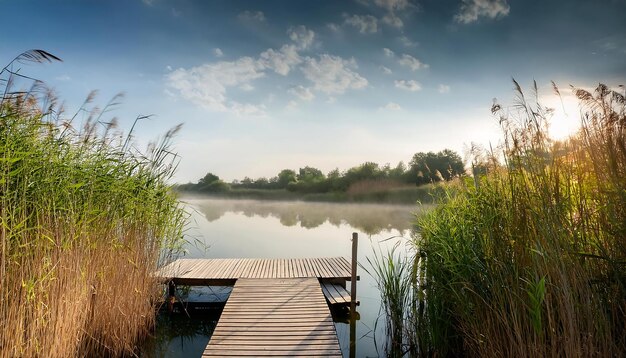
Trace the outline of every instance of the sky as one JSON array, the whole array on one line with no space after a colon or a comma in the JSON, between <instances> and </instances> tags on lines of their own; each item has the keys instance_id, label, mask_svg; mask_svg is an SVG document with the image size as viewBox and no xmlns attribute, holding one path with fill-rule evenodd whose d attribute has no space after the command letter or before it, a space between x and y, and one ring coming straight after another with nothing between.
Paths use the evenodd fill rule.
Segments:
<instances>
[{"instance_id":1,"label":"sky","mask_svg":"<svg viewBox=\"0 0 626 358\"><path fill-rule=\"evenodd\" d=\"M539 84L541 101L556 110L551 134L561 138L576 127L578 110L569 85L590 89L602 82L614 88L626 83L626 0L543 0L482 0L200 1L185 0L63 1L0 0L4 25L0 37L0 63L5 64L26 49L43 49L63 59L60 63L20 65L20 72L44 81L64 101L68 116L78 109L91 90L98 90L97 103L102 107L117 93L124 92L123 102L105 115L118 117L120 129L128 131L138 115L153 115L137 124L134 134L139 146L155 139L182 122L183 127L174 139L174 149L181 158L174 182L195 182L209 171L226 180L275 176L281 169L314 166L326 172L338 167L341 171L368 161L395 166L399 161L409 162L415 152L438 151L449 148L462 154L471 143L496 145L501 133L490 109L495 98L507 108L514 104L513 77L529 92L534 79ZM553 94L550 80L561 88L561 99Z\"/></svg>"}]
</instances>

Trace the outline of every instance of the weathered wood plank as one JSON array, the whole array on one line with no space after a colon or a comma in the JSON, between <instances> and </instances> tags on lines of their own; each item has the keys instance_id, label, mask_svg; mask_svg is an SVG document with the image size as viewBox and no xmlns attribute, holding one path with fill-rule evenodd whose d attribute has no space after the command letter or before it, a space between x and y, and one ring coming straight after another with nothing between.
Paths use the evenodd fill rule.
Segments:
<instances>
[{"instance_id":1,"label":"weathered wood plank","mask_svg":"<svg viewBox=\"0 0 626 358\"><path fill-rule=\"evenodd\" d=\"M237 356L241 357L264 356L329 356L340 357L341 353L330 311L326 305L321 286L316 278L304 278L282 279L265 278L252 279L240 278L235 285L210 341L205 350L203 356ZM305 275L305 271L299 270L297 261L269 260L258 266L254 274L274 276L274 267L292 276Z\"/></svg>"},{"instance_id":2,"label":"weathered wood plank","mask_svg":"<svg viewBox=\"0 0 626 358\"><path fill-rule=\"evenodd\" d=\"M250 350L246 351L242 350L241 351L219 350L221 351L209 352L205 352L201 357L274 357L342 357L341 352L336 350L328 351L271 351L267 350L267 351Z\"/></svg>"},{"instance_id":3,"label":"weathered wood plank","mask_svg":"<svg viewBox=\"0 0 626 358\"><path fill-rule=\"evenodd\" d=\"M341 285L329 283L322 283L321 285L323 293L328 301L331 305L338 304L349 304L351 301L351 297L349 292L344 288Z\"/></svg>"},{"instance_id":4,"label":"weathered wood plank","mask_svg":"<svg viewBox=\"0 0 626 358\"><path fill-rule=\"evenodd\" d=\"M283 331L266 333L255 331L250 332L246 331L237 332L237 331L214 332L211 338L220 339L267 339L274 336L277 339L304 339L308 337L313 337L321 339L334 339L335 335L335 332L327 331L321 331L308 331L289 332Z\"/></svg>"}]
</instances>

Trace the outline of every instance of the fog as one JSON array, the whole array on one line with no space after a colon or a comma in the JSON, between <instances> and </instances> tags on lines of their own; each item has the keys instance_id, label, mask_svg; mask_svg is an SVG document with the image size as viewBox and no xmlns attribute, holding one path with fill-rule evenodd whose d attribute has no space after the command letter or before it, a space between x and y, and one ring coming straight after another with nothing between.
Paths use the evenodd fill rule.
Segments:
<instances>
[{"instance_id":1,"label":"fog","mask_svg":"<svg viewBox=\"0 0 626 358\"><path fill-rule=\"evenodd\" d=\"M374 235L395 230L404 235L409 234L415 219L415 215L423 212L432 206L426 205L415 206L397 205L342 203L328 203L293 201L269 201L247 200L209 199L205 198L187 198L183 200L200 213L210 223L223 217L227 213L243 214L247 217L276 218L282 225L288 227L297 226L308 229L313 229L325 223L338 227L346 224L370 235Z\"/></svg>"}]
</instances>

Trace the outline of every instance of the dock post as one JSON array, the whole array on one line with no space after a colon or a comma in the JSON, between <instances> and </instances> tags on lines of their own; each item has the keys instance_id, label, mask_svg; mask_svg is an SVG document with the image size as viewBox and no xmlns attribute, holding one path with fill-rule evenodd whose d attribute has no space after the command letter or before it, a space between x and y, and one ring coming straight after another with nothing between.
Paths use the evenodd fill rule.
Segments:
<instances>
[{"instance_id":1,"label":"dock post","mask_svg":"<svg viewBox=\"0 0 626 358\"><path fill-rule=\"evenodd\" d=\"M168 281L168 310L170 314L173 313L175 300L176 290L176 286L173 280Z\"/></svg>"},{"instance_id":2,"label":"dock post","mask_svg":"<svg viewBox=\"0 0 626 358\"><path fill-rule=\"evenodd\" d=\"M350 358L356 357L356 324L357 314L356 310L357 300L357 257L358 237L358 233L354 232L352 235L352 249L351 272L351 288L350 292L351 296L350 311L350 346L349 348Z\"/></svg>"},{"instance_id":3,"label":"dock post","mask_svg":"<svg viewBox=\"0 0 626 358\"><path fill-rule=\"evenodd\" d=\"M356 308L357 296L356 297L357 285L357 257L358 237L358 233L354 232L352 235L352 249L351 272L351 311L355 312Z\"/></svg>"}]
</instances>

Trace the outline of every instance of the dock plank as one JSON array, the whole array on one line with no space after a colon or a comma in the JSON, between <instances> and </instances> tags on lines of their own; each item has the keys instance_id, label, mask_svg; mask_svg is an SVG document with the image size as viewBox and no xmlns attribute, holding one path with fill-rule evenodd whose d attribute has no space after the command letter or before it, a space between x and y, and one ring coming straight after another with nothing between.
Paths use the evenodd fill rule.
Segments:
<instances>
[{"instance_id":1,"label":"dock plank","mask_svg":"<svg viewBox=\"0 0 626 358\"><path fill-rule=\"evenodd\" d=\"M236 283L210 340L202 357L227 356L232 357L275 356L309 356L342 357L332 318L317 278L261 278L253 279L239 278ZM292 275L305 274L297 269L297 261L290 262L284 261L267 262ZM272 276L275 271L271 268Z\"/></svg>"}]
</instances>

